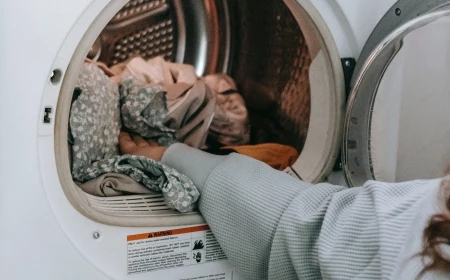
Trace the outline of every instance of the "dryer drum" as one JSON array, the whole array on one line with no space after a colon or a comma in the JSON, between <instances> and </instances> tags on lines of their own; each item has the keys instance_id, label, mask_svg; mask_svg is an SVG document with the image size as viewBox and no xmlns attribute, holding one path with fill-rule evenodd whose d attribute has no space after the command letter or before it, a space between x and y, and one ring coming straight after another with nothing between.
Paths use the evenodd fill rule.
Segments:
<instances>
[{"instance_id":1,"label":"dryer drum","mask_svg":"<svg viewBox=\"0 0 450 280\"><path fill-rule=\"evenodd\" d=\"M113 18L104 29L92 47L88 56L112 66L136 56L140 56L146 59L162 55L166 60L181 62L194 65L199 76L217 72L227 72L235 78L252 114L253 143L274 142L289 145L301 151L305 141L309 123L310 103L309 67L311 58L303 33L288 7L281 1L267 1L263 3L255 0L243 1L200 1L134 0L127 3ZM206 42L206 47L201 46Z\"/></svg>"},{"instance_id":2,"label":"dryer drum","mask_svg":"<svg viewBox=\"0 0 450 280\"><path fill-rule=\"evenodd\" d=\"M208 0L195 1L167 0L133 0L128 2L121 0L110 3L90 26L73 56L63 82L56 115L55 136L58 171L62 186L72 205L84 215L99 222L116 225L141 226L162 226L201 223L204 219L197 213L182 215L167 209L161 195L137 195L114 197L96 197L83 192L72 182L70 174L70 155L67 140L68 119L74 82L85 57L103 62L111 67L136 56L146 59L161 56L170 61L194 65L197 76L220 72L226 73L234 78L249 110L251 129L251 144L268 143L278 143L295 147L301 154L295 166L296 173L305 180L313 182L322 181L334 165L340 144L344 89L342 69L335 44L323 20L308 1Z\"/></svg>"}]
</instances>

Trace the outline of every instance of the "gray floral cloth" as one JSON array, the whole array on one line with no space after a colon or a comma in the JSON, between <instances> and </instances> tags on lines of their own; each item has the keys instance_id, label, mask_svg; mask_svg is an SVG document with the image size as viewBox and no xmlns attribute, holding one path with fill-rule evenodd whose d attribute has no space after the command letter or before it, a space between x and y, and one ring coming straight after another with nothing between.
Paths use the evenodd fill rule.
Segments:
<instances>
[{"instance_id":1,"label":"gray floral cloth","mask_svg":"<svg viewBox=\"0 0 450 280\"><path fill-rule=\"evenodd\" d=\"M188 212L192 211L199 196L199 192L190 179L172 168L148 158L128 155L119 155L118 138L121 127L121 121L120 106L121 100L129 112L141 112L150 118L165 110L160 107L154 109L142 110L141 100L152 100L159 105L165 100L165 93L159 89L155 89L148 86L143 89L131 80L121 85L121 90L124 94L120 99L119 87L110 80L95 64L85 63L82 68L75 86L82 91L72 105L70 120L70 126L73 138L72 153L73 157L72 174L75 181L86 182L107 173L119 173L127 175L151 190L162 192L168 206L181 212ZM151 127L157 130L161 128L159 119L155 118ZM163 130L162 136L166 132L172 132ZM151 97L141 97L146 94ZM130 124L124 121L125 126Z\"/></svg>"},{"instance_id":2,"label":"gray floral cloth","mask_svg":"<svg viewBox=\"0 0 450 280\"><path fill-rule=\"evenodd\" d=\"M112 157L119 154L118 143L118 137L121 128L120 119L119 94L117 85L110 82L108 77L94 64L84 64L76 82L76 88L80 88L83 91L72 105L70 120L70 125L73 138L73 167L74 171L78 170L86 165L99 160Z\"/></svg>"},{"instance_id":3,"label":"gray floral cloth","mask_svg":"<svg viewBox=\"0 0 450 280\"><path fill-rule=\"evenodd\" d=\"M163 124L168 114L166 95L166 91L159 87L141 84L139 80L132 76L123 79L120 89L121 103L122 104L121 111L124 125L129 129L145 138L151 138L157 140L159 145L168 146L176 141L175 130L168 128Z\"/></svg>"},{"instance_id":4,"label":"gray floral cloth","mask_svg":"<svg viewBox=\"0 0 450 280\"><path fill-rule=\"evenodd\" d=\"M99 161L80 169L78 179L83 182L96 178L106 173L121 173L126 175L154 191L162 192L168 206L181 212L190 212L194 209L194 205L199 196L199 192L188 177L161 163L148 158L130 155L124 155L122 156L117 156Z\"/></svg>"}]
</instances>

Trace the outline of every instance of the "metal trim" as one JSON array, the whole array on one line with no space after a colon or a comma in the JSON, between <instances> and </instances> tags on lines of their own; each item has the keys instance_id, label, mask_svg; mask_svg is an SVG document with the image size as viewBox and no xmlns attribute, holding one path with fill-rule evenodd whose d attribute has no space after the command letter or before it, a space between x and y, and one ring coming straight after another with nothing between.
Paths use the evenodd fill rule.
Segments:
<instances>
[{"instance_id":1,"label":"metal trim","mask_svg":"<svg viewBox=\"0 0 450 280\"><path fill-rule=\"evenodd\" d=\"M430 12L438 10L450 4L450 0L398 0L391 8L380 21L369 37L363 49L360 54L354 73L360 73L361 70L365 62L381 41L400 26L420 16ZM351 84L353 88L357 75L354 75Z\"/></svg>"},{"instance_id":2,"label":"metal trim","mask_svg":"<svg viewBox=\"0 0 450 280\"><path fill-rule=\"evenodd\" d=\"M177 22L177 52L175 56L175 61L178 63L182 63L184 60L186 49L186 24L184 14L182 8L181 0L174 0L173 3L175 10Z\"/></svg>"},{"instance_id":3,"label":"metal trim","mask_svg":"<svg viewBox=\"0 0 450 280\"><path fill-rule=\"evenodd\" d=\"M403 46L403 38L412 31L429 24L445 16L450 16L450 10L443 8L413 19L400 26L378 45L375 49L368 57L355 79L354 85L348 102L347 111L345 118L343 141L343 162L345 174L349 186L359 186L364 184L368 180L376 179L373 173L370 146L370 139L371 123L373 108L379 85L384 74L393 59Z\"/></svg>"}]
</instances>

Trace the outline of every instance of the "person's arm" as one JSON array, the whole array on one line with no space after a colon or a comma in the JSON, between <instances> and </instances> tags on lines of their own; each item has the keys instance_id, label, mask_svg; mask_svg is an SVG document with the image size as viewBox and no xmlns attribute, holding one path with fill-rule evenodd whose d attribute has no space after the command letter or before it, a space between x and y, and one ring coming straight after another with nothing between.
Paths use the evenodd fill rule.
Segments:
<instances>
[{"instance_id":1,"label":"person's arm","mask_svg":"<svg viewBox=\"0 0 450 280\"><path fill-rule=\"evenodd\" d=\"M325 204L330 193L342 188L328 185L320 192L313 192L316 186L301 181L274 169L263 163L242 155L234 154L227 156L218 156L209 154L182 144L177 144L159 150L145 149L146 144L138 138L136 144L130 143L128 148L122 138L121 149L127 153L150 156L154 159L160 159L165 164L174 168L191 178L201 193L199 205L200 210L225 253L233 265L248 279L297 279L304 274L298 271L298 265L294 264L302 252L295 249L298 244L306 251L311 249L317 236L312 236L305 248L298 237L306 234L317 227L317 222L313 221L301 229L297 228L291 215L299 211L309 214L311 206ZM304 205L297 207L298 203L292 203L298 198L300 193L309 193L310 201ZM311 259L299 263L307 266L308 270L319 271L318 264L313 264ZM295 244L288 244L289 240L293 240ZM288 239L291 234L294 239Z\"/></svg>"},{"instance_id":2,"label":"person's arm","mask_svg":"<svg viewBox=\"0 0 450 280\"><path fill-rule=\"evenodd\" d=\"M228 157L224 156L219 156L210 154L194 148L192 148L184 144L172 144L165 152L162 157L161 162L175 169L184 174L192 180L194 184L199 190L201 194L207 179L214 169Z\"/></svg>"},{"instance_id":3,"label":"person's arm","mask_svg":"<svg viewBox=\"0 0 450 280\"><path fill-rule=\"evenodd\" d=\"M417 254L421 250L423 230L431 215L435 213L436 198L441 180L417 181L392 184L371 181L360 188L349 188L324 184L312 185L293 178L251 158L236 154L223 157L208 154L181 144L174 145L169 148L151 147L138 138L132 143L128 143L131 150L124 145L126 141L121 141L122 150L160 160L184 173L194 181L201 193L200 210L232 264L248 279L362 279L415 279L424 266ZM448 279L449 274L433 272L422 279Z\"/></svg>"},{"instance_id":4,"label":"person's arm","mask_svg":"<svg viewBox=\"0 0 450 280\"><path fill-rule=\"evenodd\" d=\"M201 212L227 256L234 266L249 279L298 279L301 275L296 270L297 265L292 264L299 253L294 250L290 250L292 244L286 244L286 234L300 235L311 229L307 227L299 231L293 224L294 217L286 217L287 212L289 216L302 208L290 209L292 202L301 192L312 192L311 184L301 181L274 169L263 163L241 155L235 154L227 156L214 156L182 144L174 144L167 150L162 158L162 162L173 167L191 178L199 189L201 194L199 208ZM342 188L329 185L327 190L312 197L311 204L319 204L326 203L325 196ZM295 242L301 245L299 236L295 236ZM316 227L317 223L313 222L311 227ZM311 205L304 205L305 210ZM313 269L312 265L308 268Z\"/></svg>"}]
</instances>

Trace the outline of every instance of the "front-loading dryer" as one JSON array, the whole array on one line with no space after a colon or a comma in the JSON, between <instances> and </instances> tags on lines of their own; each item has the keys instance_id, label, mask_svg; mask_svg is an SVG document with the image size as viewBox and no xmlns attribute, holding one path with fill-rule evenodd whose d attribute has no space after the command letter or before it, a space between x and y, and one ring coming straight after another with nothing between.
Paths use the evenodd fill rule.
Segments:
<instances>
[{"instance_id":1,"label":"front-loading dryer","mask_svg":"<svg viewBox=\"0 0 450 280\"><path fill-rule=\"evenodd\" d=\"M446 76L450 62L446 47L450 37L445 34L449 13L446 8L449 0L417 1L302 0L264 1L204 0L200 1L160 0L97 0L1 2L3 15L1 24L0 69L1 114L3 121L0 164L1 192L1 262L0 279L24 279L32 277L39 279L242 279L217 247L212 234L199 213L180 214L161 206L161 196L127 196L111 198L99 198L84 193L74 184L70 171L70 155L68 141L68 121L75 80L86 57L114 65L138 54L144 57L164 56L168 60L193 64L198 76L215 72L226 72L235 78L250 109L255 112L255 127L266 121L273 121L276 133L261 134L263 140L290 145L301 152L299 160L285 172L310 182L332 181L344 174L350 186L357 186L370 179L396 181L440 176L447 158L445 137L450 134L446 128ZM199 239L217 249L202 261L189 250L179 248L179 243L194 244Z\"/></svg>"}]
</instances>

